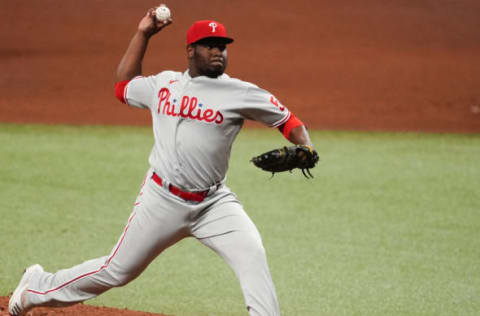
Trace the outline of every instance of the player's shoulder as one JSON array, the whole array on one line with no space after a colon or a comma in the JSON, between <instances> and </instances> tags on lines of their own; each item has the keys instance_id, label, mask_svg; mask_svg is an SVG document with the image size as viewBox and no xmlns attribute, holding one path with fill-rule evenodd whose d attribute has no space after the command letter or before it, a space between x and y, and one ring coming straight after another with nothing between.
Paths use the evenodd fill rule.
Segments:
<instances>
[{"instance_id":1,"label":"player's shoulder","mask_svg":"<svg viewBox=\"0 0 480 316\"><path fill-rule=\"evenodd\" d=\"M238 87L247 89L252 88L259 88L256 84L237 78L231 77L226 74L223 74L221 78L223 80L224 80L230 84L234 85Z\"/></svg>"},{"instance_id":2,"label":"player's shoulder","mask_svg":"<svg viewBox=\"0 0 480 316\"><path fill-rule=\"evenodd\" d=\"M153 76L157 80L176 80L180 79L183 75L183 73L181 72L170 70L165 70Z\"/></svg>"},{"instance_id":3,"label":"player's shoulder","mask_svg":"<svg viewBox=\"0 0 480 316\"><path fill-rule=\"evenodd\" d=\"M169 83L169 82L176 81L180 80L183 75L183 73L175 71L170 70L166 70L159 73L150 75L144 75L138 76L132 79L132 81L137 79L141 79L144 82L150 85L154 88L154 87L163 86Z\"/></svg>"}]
</instances>

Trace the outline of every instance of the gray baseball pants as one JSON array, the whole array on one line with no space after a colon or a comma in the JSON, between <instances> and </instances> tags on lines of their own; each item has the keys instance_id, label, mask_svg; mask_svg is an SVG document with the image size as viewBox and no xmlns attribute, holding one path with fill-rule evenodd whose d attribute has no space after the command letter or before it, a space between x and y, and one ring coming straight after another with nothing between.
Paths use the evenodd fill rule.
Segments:
<instances>
[{"instance_id":1,"label":"gray baseball pants","mask_svg":"<svg viewBox=\"0 0 480 316\"><path fill-rule=\"evenodd\" d=\"M194 237L221 256L231 267L239 280L248 311L253 316L280 316L278 301L267 263L265 251L258 230L232 192L224 185L201 202L187 202L169 192L151 179L152 169L147 174L146 179L124 231L111 253L107 256L87 261L71 268L52 273L46 272L32 276L25 298L28 305L37 306L66 306L93 298L113 287L123 286L137 277L165 249L186 237Z\"/></svg>"}]
</instances>

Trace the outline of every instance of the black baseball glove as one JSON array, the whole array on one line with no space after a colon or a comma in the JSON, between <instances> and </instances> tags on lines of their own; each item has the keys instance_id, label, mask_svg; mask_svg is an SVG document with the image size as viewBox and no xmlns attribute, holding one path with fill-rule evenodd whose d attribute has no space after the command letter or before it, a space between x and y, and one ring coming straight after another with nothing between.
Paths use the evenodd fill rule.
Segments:
<instances>
[{"instance_id":1,"label":"black baseball glove","mask_svg":"<svg viewBox=\"0 0 480 316\"><path fill-rule=\"evenodd\" d=\"M272 176L277 172L291 171L296 168L301 169L304 176L308 178L313 176L308 169L314 168L319 159L317 152L310 146L304 145L296 145L287 147L287 146L264 153L251 159L255 166L266 171L272 172Z\"/></svg>"}]
</instances>

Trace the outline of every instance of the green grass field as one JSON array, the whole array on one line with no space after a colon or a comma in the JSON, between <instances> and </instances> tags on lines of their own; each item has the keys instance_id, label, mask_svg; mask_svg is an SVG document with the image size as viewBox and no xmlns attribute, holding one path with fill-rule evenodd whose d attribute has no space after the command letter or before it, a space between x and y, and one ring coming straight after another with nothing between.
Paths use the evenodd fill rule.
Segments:
<instances>
[{"instance_id":1,"label":"green grass field","mask_svg":"<svg viewBox=\"0 0 480 316\"><path fill-rule=\"evenodd\" d=\"M480 308L480 135L344 132L310 132L321 158L320 164L313 171L315 180L306 180L299 172L278 174L272 179L249 163L249 157L287 143L278 132L269 130L243 130L233 149L228 184L237 194L261 232L284 315L479 315ZM124 227L147 167L147 160L153 141L150 127L80 127L0 124L0 211L2 228L0 232L0 296L8 295L15 288L24 266L40 262L46 270L52 271L108 254ZM112 290L87 303L185 316L220 315L246 315L240 288L233 273L221 259L194 239L187 239L167 250L136 280L125 287Z\"/></svg>"}]
</instances>

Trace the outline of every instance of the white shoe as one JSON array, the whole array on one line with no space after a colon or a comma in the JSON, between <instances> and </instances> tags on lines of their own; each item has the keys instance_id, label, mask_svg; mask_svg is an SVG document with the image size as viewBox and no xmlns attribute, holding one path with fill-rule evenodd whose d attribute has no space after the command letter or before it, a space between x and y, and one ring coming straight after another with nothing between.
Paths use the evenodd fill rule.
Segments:
<instances>
[{"instance_id":1,"label":"white shoe","mask_svg":"<svg viewBox=\"0 0 480 316\"><path fill-rule=\"evenodd\" d=\"M33 274L43 272L42 266L36 264L27 268L24 273L18 285L12 295L9 301L8 311L10 315L15 316L20 316L24 315L28 311L23 307L22 297L29 284L30 279Z\"/></svg>"}]
</instances>

